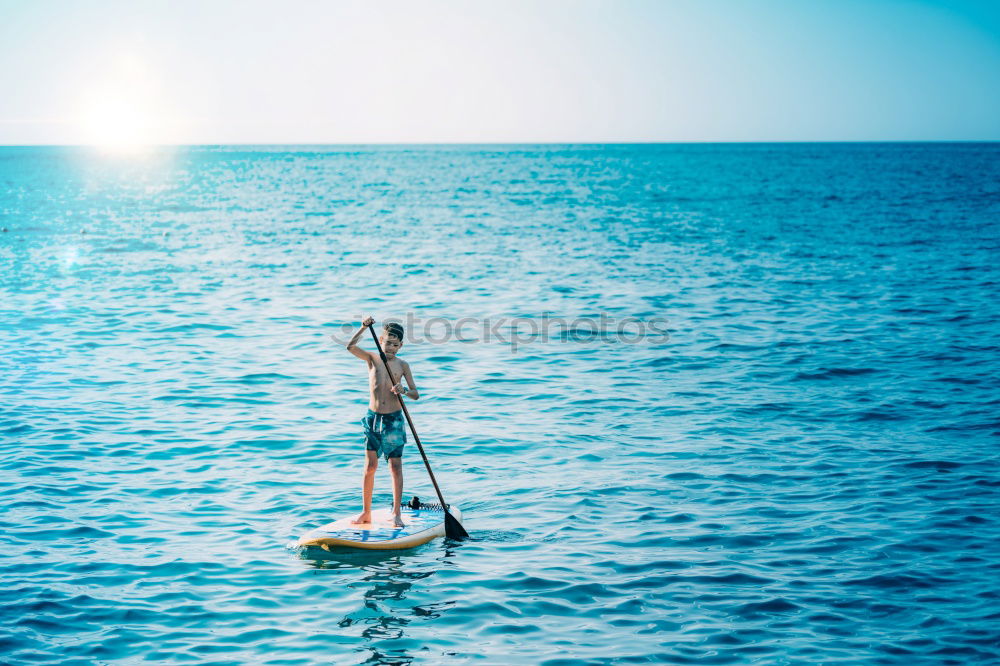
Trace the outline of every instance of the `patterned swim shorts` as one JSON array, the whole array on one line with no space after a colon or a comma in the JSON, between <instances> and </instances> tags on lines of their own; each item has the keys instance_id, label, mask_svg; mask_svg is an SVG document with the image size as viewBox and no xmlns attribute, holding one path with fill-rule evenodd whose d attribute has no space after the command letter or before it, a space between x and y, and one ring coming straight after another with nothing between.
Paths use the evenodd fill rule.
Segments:
<instances>
[{"instance_id":1,"label":"patterned swim shorts","mask_svg":"<svg viewBox=\"0 0 1000 666\"><path fill-rule=\"evenodd\" d=\"M404 445L407 441L404 416L402 410L389 413L378 413L368 409L367 415L361 420L364 427L366 450L376 451L378 455L387 458L401 458Z\"/></svg>"}]
</instances>

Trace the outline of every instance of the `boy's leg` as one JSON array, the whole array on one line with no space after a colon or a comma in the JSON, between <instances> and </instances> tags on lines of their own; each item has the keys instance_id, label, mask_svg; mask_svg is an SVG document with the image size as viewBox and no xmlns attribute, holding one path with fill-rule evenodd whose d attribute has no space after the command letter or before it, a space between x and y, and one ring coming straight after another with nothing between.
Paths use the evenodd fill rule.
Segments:
<instances>
[{"instance_id":1,"label":"boy's leg","mask_svg":"<svg viewBox=\"0 0 1000 666\"><path fill-rule=\"evenodd\" d=\"M357 524L368 523L371 519L371 506L375 474L378 466L378 451L366 450L366 462L364 470L363 485L363 509L361 514L350 522Z\"/></svg>"},{"instance_id":2,"label":"boy's leg","mask_svg":"<svg viewBox=\"0 0 1000 666\"><path fill-rule=\"evenodd\" d=\"M389 466L393 484L393 502L392 509L394 525L398 527L404 526L401 517L401 501L403 489L403 475L401 461L401 457L394 457L388 459Z\"/></svg>"}]
</instances>

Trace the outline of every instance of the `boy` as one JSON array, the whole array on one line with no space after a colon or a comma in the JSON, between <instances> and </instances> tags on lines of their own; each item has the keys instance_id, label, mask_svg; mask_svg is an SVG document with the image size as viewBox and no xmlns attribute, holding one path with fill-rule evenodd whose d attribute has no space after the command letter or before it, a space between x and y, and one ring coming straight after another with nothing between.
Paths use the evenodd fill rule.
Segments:
<instances>
[{"instance_id":1,"label":"boy","mask_svg":"<svg viewBox=\"0 0 1000 666\"><path fill-rule=\"evenodd\" d=\"M398 395L418 400L419 396L408 364L395 356L403 344L404 329L400 324L391 322L384 324L380 343L393 376L400 380L394 386L378 353L367 352L357 347L357 343L374 321L372 317L367 317L347 345L347 350L367 363L369 376L370 396L368 412L362 421L365 433L366 459L363 481L363 511L352 521L355 525L369 523L371 519L371 504L375 475L380 455L384 455L388 462L393 483L393 524L397 527L404 527L401 517L401 502L403 487L403 477L401 465L402 450L406 442L406 425ZM402 379L404 375L409 388L404 388Z\"/></svg>"}]
</instances>

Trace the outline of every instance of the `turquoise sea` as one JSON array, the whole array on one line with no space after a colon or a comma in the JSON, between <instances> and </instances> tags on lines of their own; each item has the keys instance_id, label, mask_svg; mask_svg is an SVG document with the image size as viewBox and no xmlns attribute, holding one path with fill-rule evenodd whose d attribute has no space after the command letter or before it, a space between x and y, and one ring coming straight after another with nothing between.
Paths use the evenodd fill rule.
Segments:
<instances>
[{"instance_id":1,"label":"turquoise sea","mask_svg":"<svg viewBox=\"0 0 1000 666\"><path fill-rule=\"evenodd\" d=\"M902 664L1000 663L1000 307L1000 144L510 145L504 146L196 147L115 156L80 148L0 148L0 663L9 664ZM461 506L472 539L380 554L299 551L293 541L306 530L358 510L367 379L364 365L337 343L366 314L407 323L406 358L423 397L410 409L447 500ZM433 494L412 441L403 457L408 494ZM388 503L389 476L384 463L376 479L376 505Z\"/></svg>"}]
</instances>

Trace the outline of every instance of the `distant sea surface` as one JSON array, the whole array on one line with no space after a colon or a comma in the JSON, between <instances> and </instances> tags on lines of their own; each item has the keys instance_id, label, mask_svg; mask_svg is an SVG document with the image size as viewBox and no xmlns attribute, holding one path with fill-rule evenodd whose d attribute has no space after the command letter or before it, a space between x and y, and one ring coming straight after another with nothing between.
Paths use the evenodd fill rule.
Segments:
<instances>
[{"instance_id":1,"label":"distant sea surface","mask_svg":"<svg viewBox=\"0 0 1000 666\"><path fill-rule=\"evenodd\" d=\"M116 156L78 148L0 148L0 597L0 663L23 664L680 664L809 663L960 664L1000 662L1000 307L1000 144L736 144L720 145L201 147ZM364 314L409 322L404 349L422 397L410 409L447 501L461 506L472 539L377 555L295 549L300 533L359 509L367 369L341 345ZM407 496L434 497L412 438L404 456ZM390 501L385 463L376 478L376 506Z\"/></svg>"}]
</instances>

